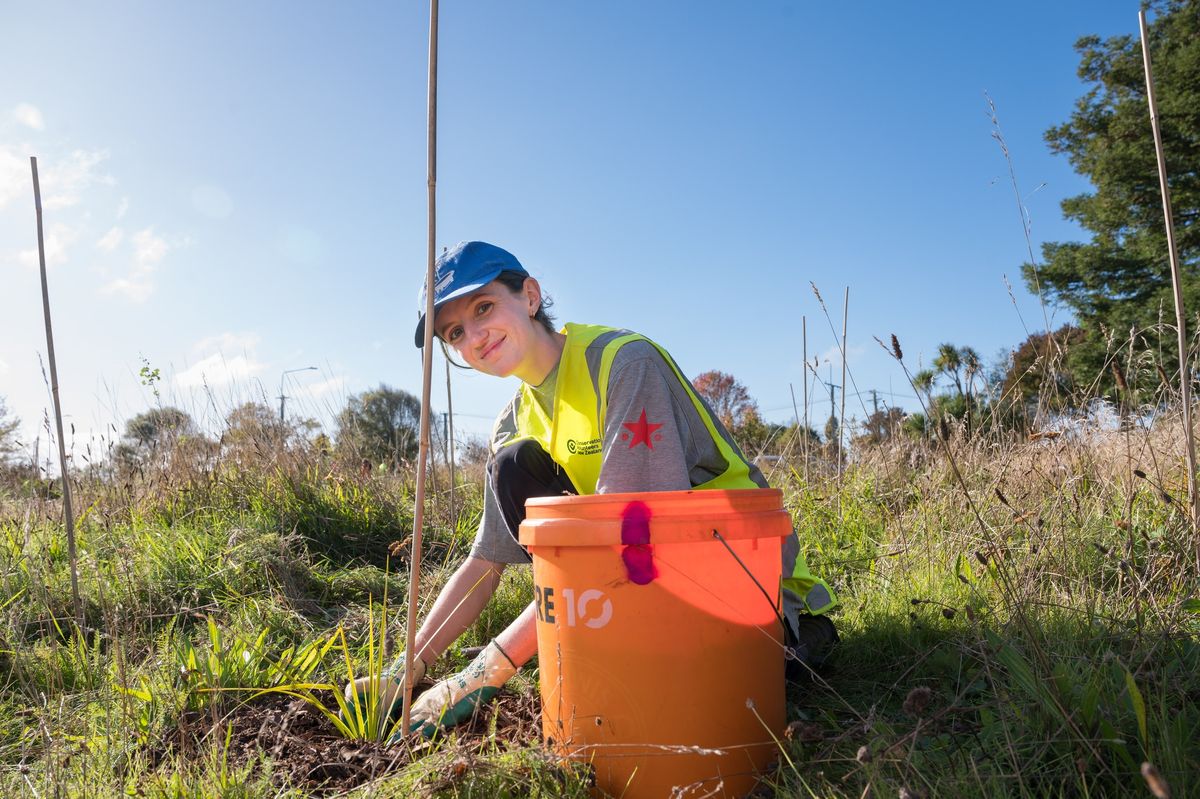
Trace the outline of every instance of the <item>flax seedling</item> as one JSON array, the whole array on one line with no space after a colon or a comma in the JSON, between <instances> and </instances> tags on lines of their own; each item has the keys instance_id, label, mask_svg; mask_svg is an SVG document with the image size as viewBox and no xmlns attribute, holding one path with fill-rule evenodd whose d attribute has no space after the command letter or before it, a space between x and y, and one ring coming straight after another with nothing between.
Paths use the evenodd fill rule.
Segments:
<instances>
[{"instance_id":1,"label":"flax seedling","mask_svg":"<svg viewBox=\"0 0 1200 799\"><path fill-rule=\"evenodd\" d=\"M379 687L386 670L385 649L387 618L386 594L376 622L373 604L368 606L372 623L368 627L367 655L365 675L356 672L344 629L341 625L324 641L309 645L317 664L322 663L331 652L336 656L337 664L333 671L343 684L352 684L357 676L368 676L366 692L350 691L348 697L344 695L340 685L333 682L317 683L304 680L278 685L256 692L255 696L277 693L292 696L302 700L316 710L330 722L338 733L347 739L368 741L387 740L400 728L400 720L392 717L392 708L381 708ZM333 701L326 699L331 694Z\"/></svg>"}]
</instances>

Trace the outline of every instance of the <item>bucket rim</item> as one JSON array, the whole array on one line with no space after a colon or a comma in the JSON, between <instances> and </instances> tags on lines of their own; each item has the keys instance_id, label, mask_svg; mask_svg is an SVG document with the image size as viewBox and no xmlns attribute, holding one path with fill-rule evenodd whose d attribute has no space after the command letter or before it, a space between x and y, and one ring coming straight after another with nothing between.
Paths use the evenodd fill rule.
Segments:
<instances>
[{"instance_id":1,"label":"bucket rim","mask_svg":"<svg viewBox=\"0 0 1200 799\"><path fill-rule=\"evenodd\" d=\"M615 492L584 495L566 495L546 497L534 497L526 500L526 508L552 508L567 505L576 506L580 505L627 504L634 501L643 501L650 505L671 505L683 501L688 497L695 496L710 502L718 502L723 498L735 505L769 505L773 508L782 508L783 490L775 488L708 489L693 488L673 491Z\"/></svg>"}]
</instances>

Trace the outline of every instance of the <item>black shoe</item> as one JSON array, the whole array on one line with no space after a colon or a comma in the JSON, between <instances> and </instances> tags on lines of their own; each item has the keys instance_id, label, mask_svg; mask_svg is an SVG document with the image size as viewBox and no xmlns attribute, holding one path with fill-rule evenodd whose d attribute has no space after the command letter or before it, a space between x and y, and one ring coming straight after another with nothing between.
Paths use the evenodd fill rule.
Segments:
<instances>
[{"instance_id":1,"label":"black shoe","mask_svg":"<svg viewBox=\"0 0 1200 799\"><path fill-rule=\"evenodd\" d=\"M811 677L814 672L821 671L836 643L840 640L835 627L827 616L802 614L797 619L797 630L788 629L787 642L785 652L785 676L790 681L798 681Z\"/></svg>"}]
</instances>

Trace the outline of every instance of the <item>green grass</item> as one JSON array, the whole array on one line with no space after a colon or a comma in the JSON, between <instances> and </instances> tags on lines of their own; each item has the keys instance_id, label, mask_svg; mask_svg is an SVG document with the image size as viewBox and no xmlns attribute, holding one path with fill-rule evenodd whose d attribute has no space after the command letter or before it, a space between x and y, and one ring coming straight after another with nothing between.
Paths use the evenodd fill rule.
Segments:
<instances>
[{"instance_id":1,"label":"green grass","mask_svg":"<svg viewBox=\"0 0 1200 799\"><path fill-rule=\"evenodd\" d=\"M851 465L840 485L828 472L803 486L799 467L777 478L813 567L839 588L841 646L823 679L789 691L790 736L766 791L779 796L1122 796L1147 794L1141 764L1152 762L1178 796L1196 795L1190 776L1200 772L1200 620L1196 613L1197 539L1172 497L1182 496L1180 457L1162 435L1140 433L1137 441L955 442L953 452L968 491L954 477L943 451L869 452ZM253 470L172 472L130 487L100 482L80 485L79 574L88 632L75 632L68 567L54 505L36 497L11 495L0 501L0 795L193 797L305 796L304 790L273 787L271 752L252 763L232 762L217 732L188 754L154 749L186 717L219 730L252 691L298 682L341 684L347 658L360 670L378 645L379 602L387 590L390 634L402 635L408 581L403 554L389 562L388 545L411 535L411 483L406 475L347 476L329 464L263 462ZM586 776L557 766L538 747L495 738L480 746L451 735L416 753L410 763L357 793L364 796L583 796ZM459 491L460 515L450 520L444 496L430 502L421 595L432 598L469 547L481 501L476 487ZM496 599L458 645L486 643L530 600L529 570L507 572ZM303 655L341 629L347 648L314 662ZM433 667L435 677L463 665L458 649ZM531 690L527 672L517 690Z\"/></svg>"}]
</instances>

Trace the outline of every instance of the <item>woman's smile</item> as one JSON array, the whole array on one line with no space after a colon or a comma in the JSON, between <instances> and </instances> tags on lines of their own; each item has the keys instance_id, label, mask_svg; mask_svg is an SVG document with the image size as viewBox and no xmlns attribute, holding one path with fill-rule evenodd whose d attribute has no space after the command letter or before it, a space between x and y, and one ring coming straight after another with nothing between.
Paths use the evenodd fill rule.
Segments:
<instances>
[{"instance_id":1,"label":"woman's smile","mask_svg":"<svg viewBox=\"0 0 1200 799\"><path fill-rule=\"evenodd\" d=\"M495 353L502 343L506 340L507 336L500 334L492 341L485 342L483 349L479 357L480 360L486 360L494 353Z\"/></svg>"}]
</instances>

